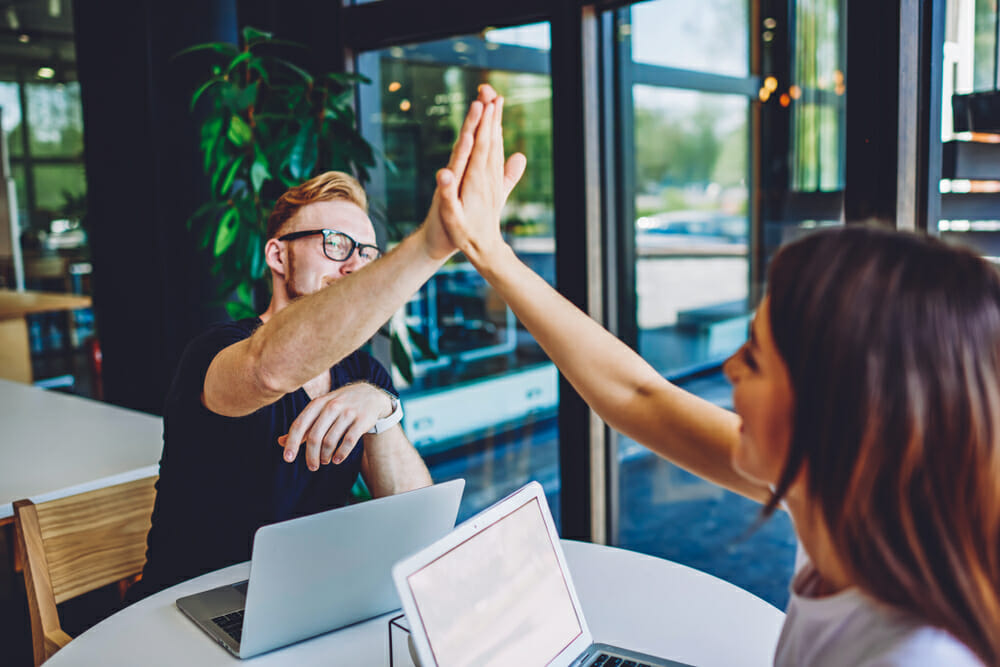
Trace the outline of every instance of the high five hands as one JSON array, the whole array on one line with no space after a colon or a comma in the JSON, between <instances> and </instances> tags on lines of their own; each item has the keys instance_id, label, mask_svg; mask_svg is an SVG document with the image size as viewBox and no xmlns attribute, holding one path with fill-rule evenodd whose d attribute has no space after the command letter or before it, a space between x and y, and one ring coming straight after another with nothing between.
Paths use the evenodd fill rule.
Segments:
<instances>
[{"instance_id":1,"label":"high five hands","mask_svg":"<svg viewBox=\"0 0 1000 667\"><path fill-rule=\"evenodd\" d=\"M478 98L471 104L447 166L437 172L437 186L427 222L440 223L427 225L429 244L433 256L444 256L458 249L474 262L503 244L500 228L500 215L505 201L524 173L527 161L523 154L515 153L505 161L502 131L503 98L487 83L480 86Z\"/></svg>"}]
</instances>

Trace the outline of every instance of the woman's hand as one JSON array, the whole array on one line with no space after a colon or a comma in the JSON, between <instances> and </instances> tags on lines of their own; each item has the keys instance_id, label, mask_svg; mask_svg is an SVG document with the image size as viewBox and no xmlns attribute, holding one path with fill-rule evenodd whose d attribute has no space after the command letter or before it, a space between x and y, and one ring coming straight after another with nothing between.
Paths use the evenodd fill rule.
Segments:
<instances>
[{"instance_id":1,"label":"woman's hand","mask_svg":"<svg viewBox=\"0 0 1000 667\"><path fill-rule=\"evenodd\" d=\"M504 101L487 83L480 87L479 102L483 104L482 116L475 130L471 153L462 173L447 167L438 172L436 197L439 216L450 241L477 266L504 244L500 228L500 215L507 198L524 173L526 160L523 154L515 153L505 163L502 132L502 114ZM464 136L458 142L468 142Z\"/></svg>"}]
</instances>

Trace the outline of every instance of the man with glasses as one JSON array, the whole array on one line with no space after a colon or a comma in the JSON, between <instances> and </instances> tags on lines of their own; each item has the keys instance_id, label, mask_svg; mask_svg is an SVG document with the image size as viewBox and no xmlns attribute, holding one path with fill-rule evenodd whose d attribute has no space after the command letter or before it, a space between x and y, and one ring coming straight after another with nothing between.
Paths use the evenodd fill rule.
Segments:
<instances>
[{"instance_id":1,"label":"man with glasses","mask_svg":"<svg viewBox=\"0 0 1000 667\"><path fill-rule=\"evenodd\" d=\"M249 559L254 531L262 525L347 504L359 473L376 498L431 484L428 469L399 426L402 410L388 371L360 348L455 251L437 212L443 189L460 193L472 214L498 217L505 198L524 171L523 155L511 159L502 194L482 166L497 160L504 170L500 118L502 102L488 86L471 106L447 167L438 174L438 188L424 225L382 258L361 185L349 175L330 171L286 192L279 200L269 219L264 255L274 283L269 307L258 317L215 325L188 345L168 394L164 414L164 448L143 578L128 594L133 600L195 575Z\"/></svg>"}]
</instances>

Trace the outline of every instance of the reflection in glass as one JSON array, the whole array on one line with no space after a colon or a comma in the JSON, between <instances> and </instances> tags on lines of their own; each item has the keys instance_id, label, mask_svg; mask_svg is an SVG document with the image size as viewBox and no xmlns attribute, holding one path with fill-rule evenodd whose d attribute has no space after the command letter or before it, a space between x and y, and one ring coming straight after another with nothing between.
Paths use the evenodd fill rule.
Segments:
<instances>
[{"instance_id":1,"label":"reflection in glass","mask_svg":"<svg viewBox=\"0 0 1000 667\"><path fill-rule=\"evenodd\" d=\"M558 521L557 375L552 365L502 301L461 256L446 264L404 308L397 347L407 351L402 365L413 375L408 378L398 367L395 375L406 405L405 431L427 461L436 481L461 476L467 480L461 515L468 516L533 478L543 482ZM526 153L530 167L501 214L505 236L520 257L550 282L554 282L551 83L549 73L549 31L547 23L490 31L433 42L399 46L360 55L358 70L372 81L359 89L362 132L384 157L368 185L374 217L385 221L390 244L400 239L422 222L434 191L436 171L446 164L467 109L481 83L488 82L505 96L504 127L506 150Z\"/></svg>"},{"instance_id":2,"label":"reflection in glass","mask_svg":"<svg viewBox=\"0 0 1000 667\"><path fill-rule=\"evenodd\" d=\"M651 2L641 2L631 7L631 29L634 62L737 76L746 76L749 72L748 24L748 2L744 0L702 0L696 3L685 0L656 0Z\"/></svg>"},{"instance_id":3,"label":"reflection in glass","mask_svg":"<svg viewBox=\"0 0 1000 667\"><path fill-rule=\"evenodd\" d=\"M23 154L23 148L21 144L20 128L21 124L21 109L18 84L13 82L0 82L0 110L2 110L2 130L6 139L9 157Z\"/></svg>"},{"instance_id":4,"label":"reflection in glass","mask_svg":"<svg viewBox=\"0 0 1000 667\"><path fill-rule=\"evenodd\" d=\"M997 70L997 60L1000 47L996 37L996 0L967 0L957 4L968 7L968 3L974 4L974 41L973 70L974 74L973 91L985 91L1000 87L1000 74Z\"/></svg>"},{"instance_id":5,"label":"reflection in glass","mask_svg":"<svg viewBox=\"0 0 1000 667\"><path fill-rule=\"evenodd\" d=\"M676 375L691 367L720 362L741 344L746 332L748 287L748 138L747 125L749 103L746 97L634 86L636 178L636 289L640 353L664 375Z\"/></svg>"},{"instance_id":6,"label":"reflection in glass","mask_svg":"<svg viewBox=\"0 0 1000 667\"><path fill-rule=\"evenodd\" d=\"M790 105L792 110L793 136L792 189L800 191L831 191L843 189L843 177L844 97L846 90L845 63L841 40L842 11L841 0L797 0L794 70L794 83L785 90L780 87L769 102Z\"/></svg>"},{"instance_id":7,"label":"reflection in glass","mask_svg":"<svg viewBox=\"0 0 1000 667\"><path fill-rule=\"evenodd\" d=\"M80 99L80 89L78 81L62 84L26 84L26 91L30 129L30 151L34 157L81 157L83 148L82 109Z\"/></svg>"},{"instance_id":8,"label":"reflection in glass","mask_svg":"<svg viewBox=\"0 0 1000 667\"><path fill-rule=\"evenodd\" d=\"M15 184L16 202L19 226L21 230L27 229L29 224L27 188L25 168L21 164L15 163L11 163L11 173Z\"/></svg>"},{"instance_id":9,"label":"reflection in glass","mask_svg":"<svg viewBox=\"0 0 1000 667\"><path fill-rule=\"evenodd\" d=\"M86 191L85 169L82 164L49 165L37 164L33 167L36 204L36 208L51 213L53 217L60 217L70 203L70 199L80 198Z\"/></svg>"}]
</instances>

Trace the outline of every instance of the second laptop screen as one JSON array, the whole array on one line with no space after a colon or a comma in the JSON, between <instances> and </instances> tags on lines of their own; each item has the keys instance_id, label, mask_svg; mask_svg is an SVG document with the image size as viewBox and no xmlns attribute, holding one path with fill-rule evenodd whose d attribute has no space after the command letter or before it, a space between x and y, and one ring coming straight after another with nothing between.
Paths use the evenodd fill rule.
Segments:
<instances>
[{"instance_id":1,"label":"second laptop screen","mask_svg":"<svg viewBox=\"0 0 1000 667\"><path fill-rule=\"evenodd\" d=\"M455 547L407 579L438 667L537 666L546 665L581 633L581 626L537 500L532 500Z\"/></svg>"}]
</instances>

